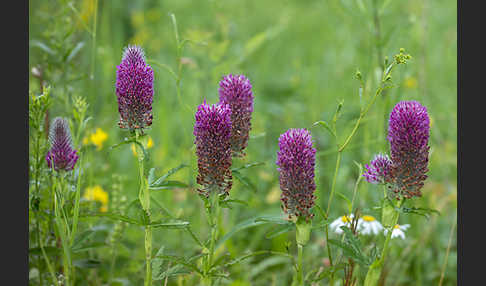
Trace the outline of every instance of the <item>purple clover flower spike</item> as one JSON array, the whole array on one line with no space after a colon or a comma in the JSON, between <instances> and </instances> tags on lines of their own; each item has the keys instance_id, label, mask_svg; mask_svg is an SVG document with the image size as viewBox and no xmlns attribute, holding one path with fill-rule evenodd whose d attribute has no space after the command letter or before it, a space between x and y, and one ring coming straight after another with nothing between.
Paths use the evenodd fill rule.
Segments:
<instances>
[{"instance_id":1,"label":"purple clover flower spike","mask_svg":"<svg viewBox=\"0 0 486 286\"><path fill-rule=\"evenodd\" d=\"M210 106L205 102L198 106L198 110L195 114L195 122L193 135L195 135L196 153L198 157L198 170L197 183L203 187L197 191L208 198L211 192L216 191L222 194L227 195L232 186L232 176L231 167L232 163L231 150L231 110L229 105L225 104L215 104Z\"/></svg>"},{"instance_id":2,"label":"purple clover flower spike","mask_svg":"<svg viewBox=\"0 0 486 286\"><path fill-rule=\"evenodd\" d=\"M77 151L73 149L71 136L67 120L60 117L56 117L51 125L49 136L49 140L51 144L51 148L48 152L46 156L46 160L49 168L54 168L55 171L69 171L73 170L78 158Z\"/></svg>"},{"instance_id":3,"label":"purple clover flower spike","mask_svg":"<svg viewBox=\"0 0 486 286\"><path fill-rule=\"evenodd\" d=\"M430 123L426 107L422 106L418 101L400 101L393 109L389 117L388 139L390 143L390 149L392 164L390 172L392 180L392 185L388 187L396 194L399 194L406 198L410 198L414 196L421 196L420 189L423 187L426 177L427 179L429 146L428 146Z\"/></svg>"},{"instance_id":4,"label":"purple clover flower spike","mask_svg":"<svg viewBox=\"0 0 486 286\"><path fill-rule=\"evenodd\" d=\"M315 157L316 149L312 147L313 142L310 132L306 129L290 129L279 137L279 149L276 163L279 168L277 169L280 173L279 179L282 192L281 197L283 211L288 214L290 219L294 215L298 217L302 217L309 221L314 215L309 213L309 209L314 206L315 197L314 192L316 188L314 179Z\"/></svg>"},{"instance_id":5,"label":"purple clover flower spike","mask_svg":"<svg viewBox=\"0 0 486 286\"><path fill-rule=\"evenodd\" d=\"M253 110L253 101L252 86L248 78L243 75L234 75L230 74L223 77L219 84L219 99L221 103L229 104L232 111L231 117L232 123L232 131L231 140L232 152L234 156L245 156L243 150L247 147L250 128L251 130L251 118Z\"/></svg>"},{"instance_id":6,"label":"purple clover flower spike","mask_svg":"<svg viewBox=\"0 0 486 286\"><path fill-rule=\"evenodd\" d=\"M392 162L387 155L379 154L374 157L374 159L370 163L365 165L366 170L363 175L369 183L377 184L389 182L391 181L390 172Z\"/></svg>"},{"instance_id":7,"label":"purple clover flower spike","mask_svg":"<svg viewBox=\"0 0 486 286\"><path fill-rule=\"evenodd\" d=\"M143 50L139 47L129 45L124 51L121 63L117 67L116 92L118 103L118 109L120 114L119 125L120 128L133 130L146 128L152 124L152 106L154 90L153 89L153 81L154 77L152 68L146 64Z\"/></svg>"}]
</instances>

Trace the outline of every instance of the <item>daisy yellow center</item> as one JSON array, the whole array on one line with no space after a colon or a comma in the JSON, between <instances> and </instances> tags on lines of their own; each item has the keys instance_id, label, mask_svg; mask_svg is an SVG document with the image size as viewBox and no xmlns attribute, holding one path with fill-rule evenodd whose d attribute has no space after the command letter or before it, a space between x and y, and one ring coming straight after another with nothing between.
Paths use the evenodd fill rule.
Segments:
<instances>
[{"instance_id":1,"label":"daisy yellow center","mask_svg":"<svg viewBox=\"0 0 486 286\"><path fill-rule=\"evenodd\" d=\"M394 227L394 229L400 229L400 227L397 223Z\"/></svg>"},{"instance_id":2,"label":"daisy yellow center","mask_svg":"<svg viewBox=\"0 0 486 286\"><path fill-rule=\"evenodd\" d=\"M347 216L342 216L341 219L343 223L346 223L351 222L351 219Z\"/></svg>"},{"instance_id":3,"label":"daisy yellow center","mask_svg":"<svg viewBox=\"0 0 486 286\"><path fill-rule=\"evenodd\" d=\"M361 218L365 221L370 222L377 220L372 216L366 215L365 215Z\"/></svg>"}]
</instances>

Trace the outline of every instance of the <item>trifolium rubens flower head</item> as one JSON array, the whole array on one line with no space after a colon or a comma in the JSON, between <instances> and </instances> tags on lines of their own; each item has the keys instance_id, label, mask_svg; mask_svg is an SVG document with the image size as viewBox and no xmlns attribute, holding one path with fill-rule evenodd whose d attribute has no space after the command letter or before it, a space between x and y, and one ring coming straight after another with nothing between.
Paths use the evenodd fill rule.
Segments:
<instances>
[{"instance_id":1,"label":"trifolium rubens flower head","mask_svg":"<svg viewBox=\"0 0 486 286\"><path fill-rule=\"evenodd\" d=\"M65 119L60 117L56 117L51 125L49 135L49 140L51 147L46 156L46 160L49 168L52 168L56 171L69 171L73 170L76 163L78 159L77 150L74 149L73 146L71 134L69 127L68 121Z\"/></svg>"},{"instance_id":2,"label":"trifolium rubens flower head","mask_svg":"<svg viewBox=\"0 0 486 286\"><path fill-rule=\"evenodd\" d=\"M228 195L232 185L232 174L231 167L232 163L231 150L231 110L229 105L225 104L216 104L210 105L205 102L199 106L195 114L194 134L195 138L196 152L198 159L198 170L197 183L201 186L197 191L208 198L211 192L217 192L225 196Z\"/></svg>"},{"instance_id":3,"label":"trifolium rubens flower head","mask_svg":"<svg viewBox=\"0 0 486 286\"><path fill-rule=\"evenodd\" d=\"M289 218L296 217L301 217L308 222L314 215L310 211L314 205L316 196L314 194L316 187L314 178L315 176L315 156L316 150L313 146L312 136L307 129L289 129L279 137L279 149L276 164L278 166L280 187L282 191L281 196L282 208Z\"/></svg>"},{"instance_id":4,"label":"trifolium rubens flower head","mask_svg":"<svg viewBox=\"0 0 486 286\"><path fill-rule=\"evenodd\" d=\"M120 116L118 124L120 128L132 130L139 129L143 129L151 126L153 117L152 112L152 105L154 92L153 85L154 76L152 68L146 64L144 52L141 47L129 45L124 51L121 63L117 66L116 77L116 92L118 103L118 108Z\"/></svg>"}]
</instances>

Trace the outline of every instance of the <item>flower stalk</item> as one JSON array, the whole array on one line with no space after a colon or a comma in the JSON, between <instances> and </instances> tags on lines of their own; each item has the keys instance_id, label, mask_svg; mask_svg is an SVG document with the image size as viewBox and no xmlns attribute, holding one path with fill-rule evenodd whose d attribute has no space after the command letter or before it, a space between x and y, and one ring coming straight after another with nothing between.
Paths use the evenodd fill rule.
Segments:
<instances>
[{"instance_id":1,"label":"flower stalk","mask_svg":"<svg viewBox=\"0 0 486 286\"><path fill-rule=\"evenodd\" d=\"M135 145L137 145L142 149L141 152L137 152L137 158L139 173L139 182L140 186L139 191L139 200L144 211L148 219L148 223L145 227L145 236L144 240L145 250L146 272L144 283L145 286L152 286L152 268L151 264L152 258L152 229L150 225L151 220L150 203L150 195L148 187L148 182L144 175L144 151L140 142L141 130L135 130Z\"/></svg>"},{"instance_id":2,"label":"flower stalk","mask_svg":"<svg viewBox=\"0 0 486 286\"><path fill-rule=\"evenodd\" d=\"M209 226L210 226L211 230L210 232L209 247L204 250L208 254L203 261L203 285L212 285L212 278L210 273L214 258L215 247L215 243L217 239L218 223L220 215L220 211L219 200L220 195L216 192L211 192L209 198L205 202L206 214Z\"/></svg>"},{"instance_id":3,"label":"flower stalk","mask_svg":"<svg viewBox=\"0 0 486 286\"><path fill-rule=\"evenodd\" d=\"M388 229L385 240L380 257L375 260L370 267L368 271L364 282L364 286L374 286L378 285L379 278L380 278L385 258L389 251L389 244L393 231L394 226L398 223L399 214L399 210L404 203L405 199L397 201L396 204L390 201L385 197L384 204L382 210L382 217L388 217L387 222L383 221L382 220L384 228Z\"/></svg>"}]
</instances>

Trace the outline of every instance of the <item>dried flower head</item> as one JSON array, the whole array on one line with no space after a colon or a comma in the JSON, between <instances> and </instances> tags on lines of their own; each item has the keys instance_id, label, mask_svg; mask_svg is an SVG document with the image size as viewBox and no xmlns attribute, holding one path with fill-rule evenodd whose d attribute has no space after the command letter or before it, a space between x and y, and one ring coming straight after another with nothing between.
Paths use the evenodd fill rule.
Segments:
<instances>
[{"instance_id":1,"label":"dried flower head","mask_svg":"<svg viewBox=\"0 0 486 286\"><path fill-rule=\"evenodd\" d=\"M76 163L78 158L77 151L73 149L71 136L68 123L66 119L60 117L56 117L51 125L49 136L51 147L46 156L46 160L49 168L53 168L57 171L71 171Z\"/></svg>"},{"instance_id":2,"label":"dried flower head","mask_svg":"<svg viewBox=\"0 0 486 286\"><path fill-rule=\"evenodd\" d=\"M119 127L132 130L146 128L152 124L152 106L154 90L153 89L153 71L151 67L146 64L143 50L139 46L129 46L124 51L121 63L117 68L116 91L118 102L118 109L120 114Z\"/></svg>"},{"instance_id":3,"label":"dried flower head","mask_svg":"<svg viewBox=\"0 0 486 286\"><path fill-rule=\"evenodd\" d=\"M290 129L279 137L279 149L276 164L280 167L277 169L280 173L279 179L280 181L280 187L282 191L281 198L283 210L289 215L289 218L293 216L302 217L308 221L314 215L309 213L309 209L314 205L315 196L313 194L316 188L314 178L315 157L316 149L312 147L312 138L310 132L306 129Z\"/></svg>"},{"instance_id":4,"label":"dried flower head","mask_svg":"<svg viewBox=\"0 0 486 286\"><path fill-rule=\"evenodd\" d=\"M390 170L392 162L387 155L379 154L374 157L374 158L370 163L365 165L366 170L363 175L368 182L375 184L381 183L390 182L391 178L390 177Z\"/></svg>"},{"instance_id":5,"label":"dried flower head","mask_svg":"<svg viewBox=\"0 0 486 286\"><path fill-rule=\"evenodd\" d=\"M418 101L400 101L393 109L389 117L388 139L390 143L390 149L392 164L390 170L390 175L392 179L392 183L389 187L395 194L399 194L406 198L410 198L414 196L421 196L420 190L424 185L423 181L427 178L429 146L428 146L430 123L426 107L422 106Z\"/></svg>"},{"instance_id":6,"label":"dried flower head","mask_svg":"<svg viewBox=\"0 0 486 286\"><path fill-rule=\"evenodd\" d=\"M235 75L229 74L222 79L219 83L219 98L221 103L229 104L232 111L231 117L232 123L231 143L233 155L238 156L244 156L243 150L247 147L250 128L251 130L251 117L253 110L253 103L252 86L248 78L243 75Z\"/></svg>"},{"instance_id":7,"label":"dried flower head","mask_svg":"<svg viewBox=\"0 0 486 286\"><path fill-rule=\"evenodd\" d=\"M227 195L232 186L232 176L231 167L232 163L231 152L231 110L229 105L225 104L215 104L210 106L205 102L199 106L195 115L194 136L195 134L196 153L198 157L198 170L197 183L203 187L197 191L207 197L211 192L216 191L221 194Z\"/></svg>"}]
</instances>

